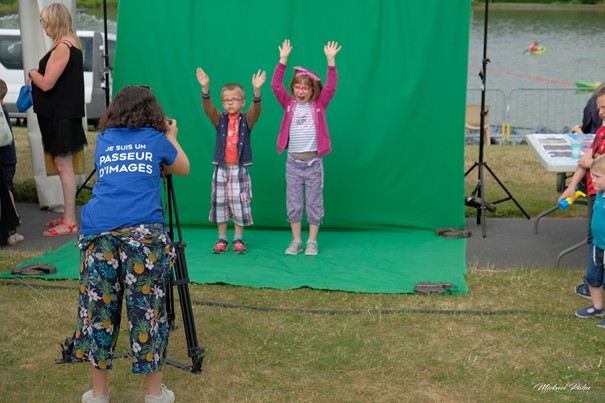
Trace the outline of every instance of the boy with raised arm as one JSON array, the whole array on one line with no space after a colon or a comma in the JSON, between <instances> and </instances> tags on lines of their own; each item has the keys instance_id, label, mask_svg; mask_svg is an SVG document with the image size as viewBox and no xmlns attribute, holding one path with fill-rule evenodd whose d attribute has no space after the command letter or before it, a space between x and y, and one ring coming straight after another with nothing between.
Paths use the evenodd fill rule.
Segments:
<instances>
[{"instance_id":1,"label":"boy with raised arm","mask_svg":"<svg viewBox=\"0 0 605 403\"><path fill-rule=\"evenodd\" d=\"M246 254L246 249L243 239L243 228L253 224L251 209L252 190L248 166L252 164L251 132L261 113L261 94L260 90L266 79L266 73L260 70L252 76L253 96L252 104L247 112L241 112L246 103L244 89L240 84L232 83L224 85L221 91L221 102L225 111L219 112L212 102L210 95L210 80L207 74L199 67L196 72L197 79L201 86L202 108L216 129L216 140L213 161L215 165L212 182L211 206L209 220L218 225L218 239L211 253L221 254L228 250L227 225L230 219L234 220L235 232L233 242L233 251L237 254Z\"/></svg>"}]
</instances>

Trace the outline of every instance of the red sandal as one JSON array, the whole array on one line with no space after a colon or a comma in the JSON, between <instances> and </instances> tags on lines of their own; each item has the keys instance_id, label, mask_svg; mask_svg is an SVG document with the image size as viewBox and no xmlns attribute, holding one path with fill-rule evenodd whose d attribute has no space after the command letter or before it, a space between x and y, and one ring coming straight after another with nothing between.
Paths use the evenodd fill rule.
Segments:
<instances>
[{"instance_id":1,"label":"red sandal","mask_svg":"<svg viewBox=\"0 0 605 403\"><path fill-rule=\"evenodd\" d=\"M41 236L50 237L54 237L59 236L76 234L78 231L78 227L77 223L69 226L64 224L61 224L54 227L49 230L43 232ZM66 227L66 231L62 231L56 229L62 225L65 229Z\"/></svg>"},{"instance_id":2,"label":"red sandal","mask_svg":"<svg viewBox=\"0 0 605 403\"><path fill-rule=\"evenodd\" d=\"M53 219L45 223L45 226L48 227L54 227L59 225L63 223L63 217L60 218L54 219Z\"/></svg>"}]
</instances>

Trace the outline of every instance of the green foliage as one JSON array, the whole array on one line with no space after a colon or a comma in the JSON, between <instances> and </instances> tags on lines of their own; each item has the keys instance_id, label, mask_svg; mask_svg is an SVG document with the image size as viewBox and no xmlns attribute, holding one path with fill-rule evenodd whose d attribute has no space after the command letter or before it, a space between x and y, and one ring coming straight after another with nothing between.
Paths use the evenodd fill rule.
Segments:
<instances>
[{"instance_id":1,"label":"green foliage","mask_svg":"<svg viewBox=\"0 0 605 403\"><path fill-rule=\"evenodd\" d=\"M103 5L103 0L77 0L76 4L79 9L82 8L93 8L102 7ZM117 7L118 1L119 0L106 0L106 3L108 7Z\"/></svg>"},{"instance_id":2,"label":"green foliage","mask_svg":"<svg viewBox=\"0 0 605 403\"><path fill-rule=\"evenodd\" d=\"M18 0L3 0L0 4L0 15L18 13ZM103 0L76 0L76 7L79 9L94 8L103 7ZM117 7L118 0L106 0L107 7L111 7L113 8Z\"/></svg>"},{"instance_id":3,"label":"green foliage","mask_svg":"<svg viewBox=\"0 0 605 403\"><path fill-rule=\"evenodd\" d=\"M20 182L15 182L14 187L14 195L16 202L21 203L38 203L38 198L34 179L27 179ZM83 189L80 193L76 199L76 205L83 205L87 203L92 197L92 192L87 189Z\"/></svg>"},{"instance_id":4,"label":"green foliage","mask_svg":"<svg viewBox=\"0 0 605 403\"><path fill-rule=\"evenodd\" d=\"M14 182L14 195L16 202L21 203L37 203L38 201L37 193L34 179L27 179L20 182Z\"/></svg>"},{"instance_id":5,"label":"green foliage","mask_svg":"<svg viewBox=\"0 0 605 403\"><path fill-rule=\"evenodd\" d=\"M83 205L87 203L92 197L92 193L91 190L87 189L83 189L78 195L76 199L76 204L79 205ZM93 185L89 183L88 185L92 186Z\"/></svg>"}]
</instances>

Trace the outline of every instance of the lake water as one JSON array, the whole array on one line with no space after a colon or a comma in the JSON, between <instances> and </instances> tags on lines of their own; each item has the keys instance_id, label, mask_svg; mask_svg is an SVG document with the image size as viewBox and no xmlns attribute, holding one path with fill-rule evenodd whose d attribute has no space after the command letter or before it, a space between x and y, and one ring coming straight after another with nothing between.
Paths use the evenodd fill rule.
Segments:
<instances>
[{"instance_id":1,"label":"lake water","mask_svg":"<svg viewBox=\"0 0 605 403\"><path fill-rule=\"evenodd\" d=\"M487 57L490 61L487 66L486 87L486 103L490 104L492 131L498 138L502 121L510 123L513 135L517 134L517 140L529 132L562 132L572 126L581 122L582 110L591 93L575 91L575 81L605 81L605 8L586 10L542 10L514 10L493 8L489 10L487 36ZM472 10L468 61L467 104L480 104L481 80L478 75L482 67L483 55L485 13L482 7ZM524 50L536 39L547 48L543 55L524 56Z\"/></svg>"},{"instance_id":2,"label":"lake water","mask_svg":"<svg viewBox=\"0 0 605 403\"><path fill-rule=\"evenodd\" d=\"M514 88L573 88L575 81L605 81L605 7L597 10L509 10L489 9L488 21L487 57L491 61L488 65L487 87L501 89L508 92ZM480 88L480 80L478 74L483 58L484 9L476 9L472 12L469 51L469 64L468 87ZM546 54L526 56L522 53L536 39L547 48Z\"/></svg>"}]
</instances>

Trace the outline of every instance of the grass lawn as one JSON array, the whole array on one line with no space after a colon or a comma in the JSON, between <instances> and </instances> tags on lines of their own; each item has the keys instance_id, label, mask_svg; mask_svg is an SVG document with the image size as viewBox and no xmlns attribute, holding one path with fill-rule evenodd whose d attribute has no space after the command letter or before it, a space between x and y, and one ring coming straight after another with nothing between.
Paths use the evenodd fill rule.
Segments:
<instances>
[{"instance_id":1,"label":"grass lawn","mask_svg":"<svg viewBox=\"0 0 605 403\"><path fill-rule=\"evenodd\" d=\"M207 350L202 374L193 374L167 365L164 382L176 392L178 401L188 402L367 401L453 402L484 401L601 401L604 394L603 329L596 327L597 320L579 320L572 313L587 303L570 291L583 273L563 270L518 270L501 271L470 270L467 279L471 291L468 296L431 297L411 295L345 293L302 289L286 291L215 285L191 285L190 290L199 343ZM4 330L0 335L0 383L4 401L76 402L89 385L86 363L55 365L53 360L60 357L59 344L72 333L75 321L77 288L75 281L41 281L27 280L0 280L0 320ZM144 392L143 378L130 373L129 358L115 360L111 378L112 401L125 402L140 401ZM178 328L172 333L169 354L172 358L190 364L177 298L176 303ZM26 256L10 252L0 256L0 272ZM116 351L127 351L127 338L123 331ZM289 312L253 308L290 308ZM324 310L330 313L313 313L309 310Z\"/></svg>"},{"instance_id":2,"label":"grass lawn","mask_svg":"<svg viewBox=\"0 0 605 403\"><path fill-rule=\"evenodd\" d=\"M571 292L584 272L548 269L486 271L470 268L466 279L470 290L468 296L433 296L347 293L302 289L286 291L217 285L189 285L199 344L207 349L202 374L192 374L167 365L164 380L181 402L291 402L366 402L470 402L602 402L605 395L604 330L596 326L597 320L579 320L572 313L589 303ZM86 364L53 364L60 355L60 343L73 332L76 310L77 282L75 281L0 280L0 388L3 401L75 402L90 385ZM527 146L486 146L485 161L532 217L556 202L555 175L546 173ZM111 378L112 403L143 401L144 378L131 374L129 358L115 360ZM177 296L177 328L171 335L169 356L190 364ZM18 262L34 257L37 252L19 252L5 248L0 255L0 272L8 271ZM499 185L486 175L486 200L501 199ZM521 216L513 202L499 204L496 216ZM22 155L16 178L21 183L28 181L27 158ZM478 156L477 146L467 146L465 168L470 167ZM28 151L26 135L16 129L20 155ZM127 339L124 328L116 351L127 351ZM476 180L475 172L466 178L467 191L472 190ZM561 217L583 213L580 208L555 213Z\"/></svg>"},{"instance_id":3,"label":"grass lawn","mask_svg":"<svg viewBox=\"0 0 605 403\"><path fill-rule=\"evenodd\" d=\"M570 291L583 273L574 271L517 269L505 271L469 271L467 279L471 291L468 296L430 297L414 295L366 294L322 291L307 289L285 291L214 285L191 285L190 289L199 343L207 350L202 374L193 374L171 366L166 367L165 383L175 390L179 401L244 401L265 402L288 401L406 401L457 402L480 401L603 401L603 329L596 327L597 320L582 320L573 316L574 311L587 303ZM42 281L26 280L0 280L0 323L4 324L0 337L0 387L5 401L32 401L75 402L89 385L86 364L53 364L60 355L59 345L74 329L77 290L75 281ZM130 374L130 361L125 358L115 360L111 387L112 401L127 402L140 401L145 388L142 377ZM190 364L177 301L177 329L172 333L169 352L171 357ZM23 256L8 251L0 259L0 270L4 271ZM117 351L126 351L126 335L122 334ZM290 308L289 312L253 308Z\"/></svg>"},{"instance_id":4,"label":"grass lawn","mask_svg":"<svg viewBox=\"0 0 605 403\"><path fill-rule=\"evenodd\" d=\"M546 171L528 145L520 145L488 146L484 148L484 161L491 170L528 214L533 218L541 212L556 205L560 194L556 189L556 173L550 173ZM485 195L486 201L496 201L507 197L506 193L490 172L485 168L484 173ZM486 212L489 217L524 217L513 201L507 201L497 205L497 211L494 213ZM479 154L479 147L475 145L467 145L465 149L465 172L478 162ZM573 217L586 215L586 209L567 208L566 210L553 212L549 217ZM466 195L470 193L478 183L478 169L476 166L465 178ZM466 208L466 216L475 216L476 209Z\"/></svg>"}]
</instances>

